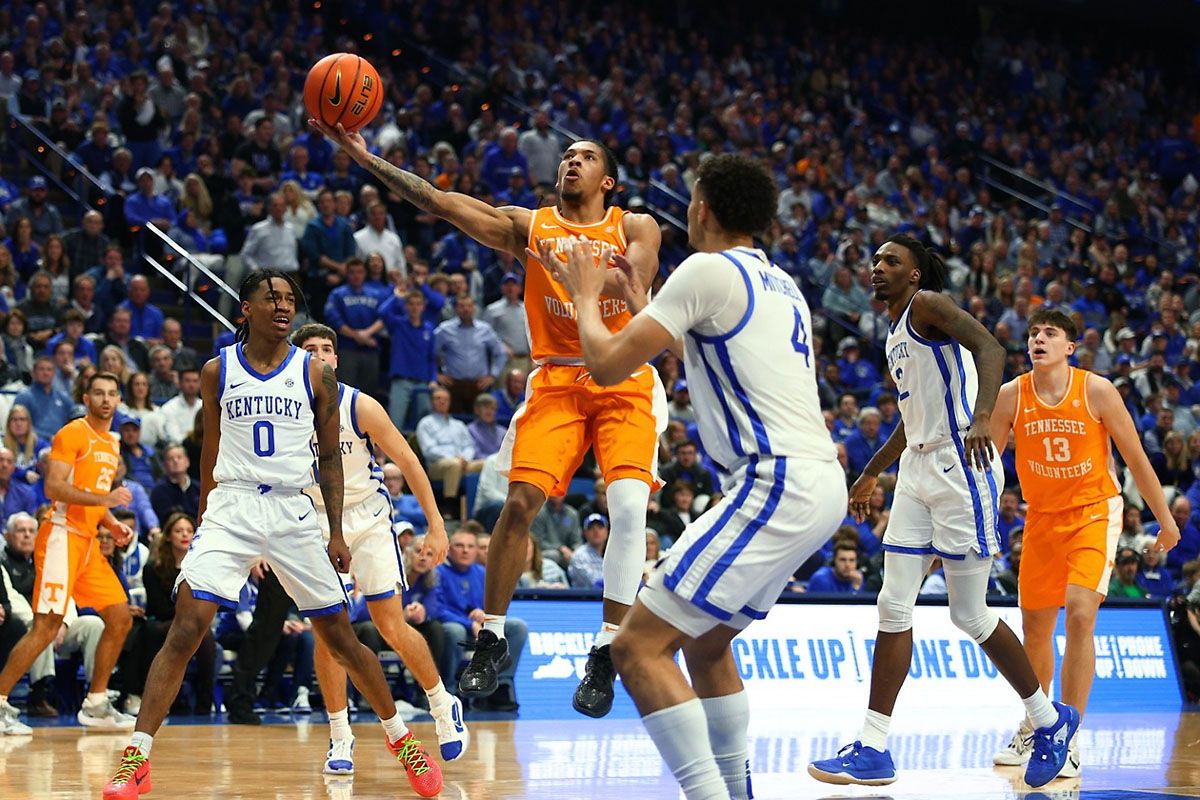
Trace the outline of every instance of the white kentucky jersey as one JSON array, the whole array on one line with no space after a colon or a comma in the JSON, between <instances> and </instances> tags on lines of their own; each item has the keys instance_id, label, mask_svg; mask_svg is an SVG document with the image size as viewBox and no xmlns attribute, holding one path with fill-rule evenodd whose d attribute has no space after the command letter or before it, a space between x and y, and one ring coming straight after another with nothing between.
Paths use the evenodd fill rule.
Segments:
<instances>
[{"instance_id":1,"label":"white kentucky jersey","mask_svg":"<svg viewBox=\"0 0 1200 800\"><path fill-rule=\"evenodd\" d=\"M293 346L278 367L264 375L250 366L244 355L240 342L220 350L220 382L216 398L220 409L220 444L213 476L216 483L257 486L263 494L273 488L300 490L311 485L313 471L314 395L309 376L309 353Z\"/></svg>"},{"instance_id":2,"label":"white kentucky jersey","mask_svg":"<svg viewBox=\"0 0 1200 800\"><path fill-rule=\"evenodd\" d=\"M911 327L911 300L900 316L892 325L886 341L888 368L897 385L897 398L908 447L923 450L953 442L962 448L962 434L971 424L973 417L972 410L978 387L978 378L972 354L952 339L932 341L921 336Z\"/></svg>"},{"instance_id":3,"label":"white kentucky jersey","mask_svg":"<svg viewBox=\"0 0 1200 800\"><path fill-rule=\"evenodd\" d=\"M363 502L374 494L384 491L382 468L375 461L372 443L367 435L362 432L358 424L357 405L360 390L338 383L340 423L339 445L342 459L344 482L343 508ZM319 485L315 485L306 490L320 510L325 510L323 498ZM317 443L314 431L312 452L317 453Z\"/></svg>"},{"instance_id":4,"label":"white kentucky jersey","mask_svg":"<svg viewBox=\"0 0 1200 800\"><path fill-rule=\"evenodd\" d=\"M836 460L836 450L819 407L814 356L810 349L812 327L810 309L793 279L757 249L735 248L721 253L694 253L679 266L644 312L664 326L674 337L684 339L685 368L702 445L706 453L728 473L749 456L778 456Z\"/></svg>"}]
</instances>

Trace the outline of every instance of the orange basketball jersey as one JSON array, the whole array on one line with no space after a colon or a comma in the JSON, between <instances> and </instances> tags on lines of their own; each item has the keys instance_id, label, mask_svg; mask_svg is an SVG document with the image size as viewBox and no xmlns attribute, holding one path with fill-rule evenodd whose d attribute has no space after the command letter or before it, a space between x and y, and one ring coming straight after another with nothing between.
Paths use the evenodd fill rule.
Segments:
<instances>
[{"instance_id":1,"label":"orange basketball jersey","mask_svg":"<svg viewBox=\"0 0 1200 800\"><path fill-rule=\"evenodd\" d=\"M67 479L74 487L98 495L105 495L110 492L120 461L119 442L114 432L100 433L94 430L83 417L72 421L63 426L53 438L49 460L66 463L72 468ZM69 532L89 537L96 536L98 523L104 518L107 508L103 506L86 506L54 501L50 518L53 524L65 527Z\"/></svg>"},{"instance_id":2,"label":"orange basketball jersey","mask_svg":"<svg viewBox=\"0 0 1200 800\"><path fill-rule=\"evenodd\" d=\"M1013 425L1016 445L1016 467L1023 496L1031 511L1050 512L1086 506L1102 502L1120 493L1110 468L1111 452L1108 431L1092 414L1086 395L1089 372L1072 367L1068 390L1060 401L1052 407L1041 401L1035 390L1032 371L1018 377L1017 407Z\"/></svg>"},{"instance_id":3,"label":"orange basketball jersey","mask_svg":"<svg viewBox=\"0 0 1200 800\"><path fill-rule=\"evenodd\" d=\"M525 301L531 346L531 355L534 361L552 360L561 363L582 363L582 350L578 334L574 304L564 287L536 260L529 259L526 266ZM536 209L531 220L528 246L537 253L536 239L553 242L555 252L560 259L572 236L585 238L592 243L594 254L598 259L602 247L607 244L617 253L624 253L627 245L622 225L623 209L611 206L602 221L590 224L580 224L565 220L554 206ZM611 331L616 332L633 319L623 299L602 297L600 302L603 321Z\"/></svg>"}]
</instances>

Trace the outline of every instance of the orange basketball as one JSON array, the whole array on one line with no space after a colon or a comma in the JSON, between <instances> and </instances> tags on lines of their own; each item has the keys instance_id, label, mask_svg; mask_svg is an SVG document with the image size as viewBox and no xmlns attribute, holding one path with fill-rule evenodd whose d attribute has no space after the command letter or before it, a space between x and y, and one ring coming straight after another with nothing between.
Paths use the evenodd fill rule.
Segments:
<instances>
[{"instance_id":1,"label":"orange basketball","mask_svg":"<svg viewBox=\"0 0 1200 800\"><path fill-rule=\"evenodd\" d=\"M304 100L307 111L314 118L332 127L340 122L348 133L356 131L371 122L382 106L384 95L378 71L367 61L354 53L335 53L322 58L309 70L304 87Z\"/></svg>"}]
</instances>

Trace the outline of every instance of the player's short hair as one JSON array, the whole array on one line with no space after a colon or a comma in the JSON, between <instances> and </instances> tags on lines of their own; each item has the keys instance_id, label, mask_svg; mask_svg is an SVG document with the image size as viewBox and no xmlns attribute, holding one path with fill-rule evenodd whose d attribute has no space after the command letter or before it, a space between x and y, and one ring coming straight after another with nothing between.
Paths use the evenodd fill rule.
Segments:
<instances>
[{"instance_id":1,"label":"player's short hair","mask_svg":"<svg viewBox=\"0 0 1200 800\"><path fill-rule=\"evenodd\" d=\"M331 327L320 323L309 323L304 325L294 332L291 338L292 344L298 347L302 348L307 341L314 338L325 339L329 340L333 345L335 354L337 351L337 335Z\"/></svg>"},{"instance_id":2,"label":"player's short hair","mask_svg":"<svg viewBox=\"0 0 1200 800\"><path fill-rule=\"evenodd\" d=\"M104 380L111 381L117 388L119 392L123 386L118 376L110 372L101 372L95 373L88 377L84 385L84 392L90 392L94 383L98 380Z\"/></svg>"},{"instance_id":3,"label":"player's short hair","mask_svg":"<svg viewBox=\"0 0 1200 800\"><path fill-rule=\"evenodd\" d=\"M1031 313L1028 320L1027 327L1038 325L1055 327L1063 331L1069 341L1075 341L1078 336L1078 330L1072 319L1066 314L1059 310L1040 307Z\"/></svg>"},{"instance_id":4,"label":"player's short hair","mask_svg":"<svg viewBox=\"0 0 1200 800\"><path fill-rule=\"evenodd\" d=\"M933 249L925 246L922 242L908 234L895 234L887 239L886 242L897 244L909 250L920 272L920 278L919 285L920 289L938 292L944 291L947 278L947 272L944 260L940 253Z\"/></svg>"},{"instance_id":5,"label":"player's short hair","mask_svg":"<svg viewBox=\"0 0 1200 800\"><path fill-rule=\"evenodd\" d=\"M769 226L775 216L778 192L775 182L758 161L737 154L721 154L705 161L698 167L697 182L701 196L713 213L718 223L725 231L745 235L757 235Z\"/></svg>"}]
</instances>

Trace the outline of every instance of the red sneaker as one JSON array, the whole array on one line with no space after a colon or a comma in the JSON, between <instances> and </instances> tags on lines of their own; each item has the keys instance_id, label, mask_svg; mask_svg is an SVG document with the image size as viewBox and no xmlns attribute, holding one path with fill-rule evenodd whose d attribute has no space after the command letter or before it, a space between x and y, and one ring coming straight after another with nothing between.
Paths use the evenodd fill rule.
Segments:
<instances>
[{"instance_id":1,"label":"red sneaker","mask_svg":"<svg viewBox=\"0 0 1200 800\"><path fill-rule=\"evenodd\" d=\"M135 800L142 794L150 793L152 787L150 773L150 762L136 747L128 746L124 751L120 765L113 777L104 787L103 796L106 800Z\"/></svg>"},{"instance_id":2,"label":"red sneaker","mask_svg":"<svg viewBox=\"0 0 1200 800\"><path fill-rule=\"evenodd\" d=\"M388 741L388 749L404 767L411 787L420 797L433 798L440 794L443 788L443 777L439 766L426 752L421 743L411 731L395 742Z\"/></svg>"}]
</instances>

